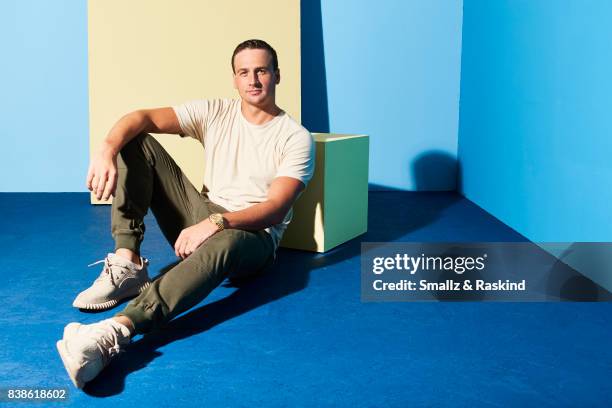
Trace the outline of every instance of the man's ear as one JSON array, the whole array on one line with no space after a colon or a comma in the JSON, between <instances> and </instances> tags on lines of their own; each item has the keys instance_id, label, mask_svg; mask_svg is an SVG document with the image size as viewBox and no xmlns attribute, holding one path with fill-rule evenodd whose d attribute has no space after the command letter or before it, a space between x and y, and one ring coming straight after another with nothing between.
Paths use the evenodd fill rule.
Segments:
<instances>
[{"instance_id":1,"label":"man's ear","mask_svg":"<svg viewBox=\"0 0 612 408\"><path fill-rule=\"evenodd\" d=\"M236 75L234 72L232 75L232 79L233 87L234 89L238 89L238 87Z\"/></svg>"},{"instance_id":2,"label":"man's ear","mask_svg":"<svg viewBox=\"0 0 612 408\"><path fill-rule=\"evenodd\" d=\"M280 82L281 77L280 74L280 69L277 69L276 72L276 82L275 82L277 86Z\"/></svg>"}]
</instances>

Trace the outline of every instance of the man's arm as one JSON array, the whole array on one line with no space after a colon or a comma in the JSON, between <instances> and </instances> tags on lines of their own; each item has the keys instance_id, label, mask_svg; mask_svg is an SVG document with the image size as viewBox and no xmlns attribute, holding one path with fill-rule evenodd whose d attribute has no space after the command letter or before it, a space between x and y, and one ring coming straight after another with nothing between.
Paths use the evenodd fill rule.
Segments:
<instances>
[{"instance_id":1,"label":"man's arm","mask_svg":"<svg viewBox=\"0 0 612 408\"><path fill-rule=\"evenodd\" d=\"M113 127L93 157L88 171L86 185L89 190L95 193L98 200L107 200L115 192L117 176L117 168L116 157L123 147L137 135L143 132L156 133L178 134L182 131L177 117L172 107L138 110L124 115Z\"/></svg>"},{"instance_id":2,"label":"man's arm","mask_svg":"<svg viewBox=\"0 0 612 408\"><path fill-rule=\"evenodd\" d=\"M247 230L260 230L282 222L287 213L301 192L305 187L303 183L294 177L276 177L271 184L268 193L267 200L242 210L223 213L226 228L231 228ZM180 234L175 244L175 254L184 259L192 253L211 236L218 231L217 225L206 219L199 223L185 229Z\"/></svg>"},{"instance_id":3,"label":"man's arm","mask_svg":"<svg viewBox=\"0 0 612 408\"><path fill-rule=\"evenodd\" d=\"M162 107L164 108L138 110L124 115L113 127L106 138L103 142L102 149L106 149L116 155L127 143L137 135L143 132L151 133L174 134L179 134L181 130L179 122L174 110L170 107Z\"/></svg>"},{"instance_id":4,"label":"man's arm","mask_svg":"<svg viewBox=\"0 0 612 408\"><path fill-rule=\"evenodd\" d=\"M291 177L278 177L273 180L270 186L268 193L267 200L242 210L222 214L224 218L226 228L231 228L249 230L260 230L282 222L287 213L300 193L305 187L301 181Z\"/></svg>"}]
</instances>

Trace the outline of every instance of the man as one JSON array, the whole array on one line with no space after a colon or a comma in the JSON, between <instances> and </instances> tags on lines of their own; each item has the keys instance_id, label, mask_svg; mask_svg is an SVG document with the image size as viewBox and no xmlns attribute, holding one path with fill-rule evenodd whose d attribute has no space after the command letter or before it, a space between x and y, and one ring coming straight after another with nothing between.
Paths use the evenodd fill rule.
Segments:
<instances>
[{"instance_id":1,"label":"man","mask_svg":"<svg viewBox=\"0 0 612 408\"><path fill-rule=\"evenodd\" d=\"M92 160L87 177L87 186L100 200L113 196L111 229L116 251L107 255L102 272L90 288L80 293L74 301L74 307L98 310L110 308L125 298L138 295L112 318L88 325L70 323L65 327L63 339L57 342L57 348L71 380L79 389L95 377L135 334L144 334L164 325L174 317L197 304L225 279L254 275L272 264L281 237L292 216L291 207L311 179L314 169L314 144L311 134L276 105L275 89L281 80L276 51L262 40L248 40L238 45L232 56L233 81L241 99L233 100L197 100L173 107L137 111L127 114L116 123ZM177 134L197 138L204 146L204 189L199 193L159 143L147 133ZM147 262L139 253L145 230L143 218L150 207L162 231L181 261L153 283L148 279Z\"/></svg>"}]
</instances>

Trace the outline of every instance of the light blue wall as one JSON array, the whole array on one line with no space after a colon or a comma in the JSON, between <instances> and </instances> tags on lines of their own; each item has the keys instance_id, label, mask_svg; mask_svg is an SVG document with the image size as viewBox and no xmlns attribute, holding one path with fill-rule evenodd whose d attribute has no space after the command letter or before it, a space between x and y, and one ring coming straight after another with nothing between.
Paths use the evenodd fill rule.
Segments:
<instances>
[{"instance_id":1,"label":"light blue wall","mask_svg":"<svg viewBox=\"0 0 612 408\"><path fill-rule=\"evenodd\" d=\"M574 0L516 0L510 1L464 0L462 72L459 147L463 193L470 199L533 241L612 241L612 113L612 2L605 0L578 1Z\"/></svg>"},{"instance_id":2,"label":"light blue wall","mask_svg":"<svg viewBox=\"0 0 612 408\"><path fill-rule=\"evenodd\" d=\"M373 2L369 0L323 0L321 9L330 131L342 133L365 133L370 135L370 182L383 187L413 190L454 190L456 186L456 170L461 43L462 0L388 0Z\"/></svg>"},{"instance_id":3,"label":"light blue wall","mask_svg":"<svg viewBox=\"0 0 612 408\"><path fill-rule=\"evenodd\" d=\"M87 46L87 17L85 1L65 0L12 0L0 2L0 48L2 55L0 66L0 150L3 154L0 175L0 192L24 192L86 191L84 186L87 168L88 144Z\"/></svg>"},{"instance_id":4,"label":"light blue wall","mask_svg":"<svg viewBox=\"0 0 612 408\"><path fill-rule=\"evenodd\" d=\"M312 103L314 108L305 108L304 116L314 124L312 131L321 130L320 122L335 132L371 134L370 181L378 186L405 189L454 189L455 179L461 34L461 0L385 0L374 3L370 1L324 0L320 10L313 12L318 3L304 0L303 13L307 16L306 39L314 48L304 50L306 103ZM87 17L85 0L7 0L0 5L0 46L3 51L3 62L0 66L1 111L0 148L5 153L0 176L0 191L83 191L88 159ZM314 83L307 81L314 68L308 66L311 51L325 67ZM328 113L316 107L318 94L326 93ZM313 113L324 112L325 118L313 118ZM310 26L318 27L319 32L308 31ZM419 181L414 175L420 172Z\"/></svg>"}]
</instances>

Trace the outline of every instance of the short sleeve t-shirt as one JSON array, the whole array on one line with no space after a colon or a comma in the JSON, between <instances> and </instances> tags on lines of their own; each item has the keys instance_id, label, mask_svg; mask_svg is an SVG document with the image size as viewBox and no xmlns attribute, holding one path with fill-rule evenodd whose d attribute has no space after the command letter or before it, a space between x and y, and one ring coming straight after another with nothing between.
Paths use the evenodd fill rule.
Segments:
<instances>
[{"instance_id":1,"label":"short sleeve t-shirt","mask_svg":"<svg viewBox=\"0 0 612 408\"><path fill-rule=\"evenodd\" d=\"M256 125L248 122L241 112L241 99L215 99L211 100L195 100L173 107L181 127L181 136L193 137L204 145L204 190L211 201L231 211L237 211L267 200L267 194L271 183L276 177L285 176L295 178L307 185L314 173L315 144L311 134L284 111L269 121L261 125ZM276 249L293 215L291 208L282 222L265 229L271 235Z\"/></svg>"}]
</instances>

